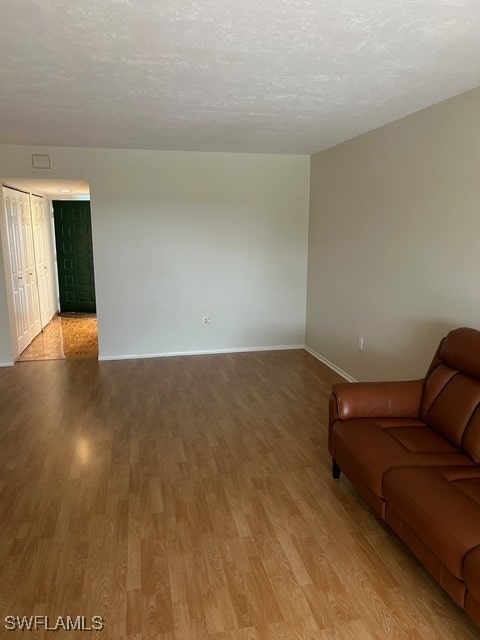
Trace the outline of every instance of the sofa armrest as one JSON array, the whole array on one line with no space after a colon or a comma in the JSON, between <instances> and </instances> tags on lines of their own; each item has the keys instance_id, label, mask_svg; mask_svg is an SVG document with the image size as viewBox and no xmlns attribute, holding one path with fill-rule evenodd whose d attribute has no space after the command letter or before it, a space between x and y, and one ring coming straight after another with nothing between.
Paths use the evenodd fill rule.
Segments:
<instances>
[{"instance_id":1,"label":"sofa armrest","mask_svg":"<svg viewBox=\"0 0 480 640\"><path fill-rule=\"evenodd\" d=\"M331 427L335 421L356 418L418 418L423 388L424 379L412 381L398 382L380 382L340 383L334 385L330 403L330 413L329 420Z\"/></svg>"}]
</instances>

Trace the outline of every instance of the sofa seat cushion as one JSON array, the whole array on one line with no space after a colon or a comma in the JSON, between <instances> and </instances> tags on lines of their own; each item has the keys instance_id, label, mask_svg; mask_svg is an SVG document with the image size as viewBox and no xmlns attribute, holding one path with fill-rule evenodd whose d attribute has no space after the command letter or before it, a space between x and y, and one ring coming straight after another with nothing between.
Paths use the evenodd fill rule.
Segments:
<instances>
[{"instance_id":1,"label":"sofa seat cushion","mask_svg":"<svg viewBox=\"0 0 480 640\"><path fill-rule=\"evenodd\" d=\"M419 420L395 418L379 419L368 418L337 421L333 426L331 432L331 453L347 476L351 473L354 477L361 478L364 485L377 496L383 497L382 482L384 474L392 468L407 466L446 466L473 465L472 460L461 453L440 435Z\"/></svg>"},{"instance_id":2,"label":"sofa seat cushion","mask_svg":"<svg viewBox=\"0 0 480 640\"><path fill-rule=\"evenodd\" d=\"M420 538L426 541L432 551L455 577L464 580L464 563L467 555L480 544L480 469L476 466L468 467L464 466L456 468L449 467L437 468L399 468L390 470L384 477L383 486L384 497L389 509L394 511L401 522L408 526ZM398 533L402 538L402 523Z\"/></svg>"},{"instance_id":3,"label":"sofa seat cushion","mask_svg":"<svg viewBox=\"0 0 480 640\"><path fill-rule=\"evenodd\" d=\"M467 589L478 602L480 602L480 546L468 554L465 561L464 573L464 577Z\"/></svg>"}]
</instances>

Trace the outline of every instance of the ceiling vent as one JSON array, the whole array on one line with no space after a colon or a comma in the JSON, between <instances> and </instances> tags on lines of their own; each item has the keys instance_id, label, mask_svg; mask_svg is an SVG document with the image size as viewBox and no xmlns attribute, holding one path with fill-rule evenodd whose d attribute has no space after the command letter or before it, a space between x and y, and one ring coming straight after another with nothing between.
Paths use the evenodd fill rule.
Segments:
<instances>
[{"instance_id":1,"label":"ceiling vent","mask_svg":"<svg viewBox=\"0 0 480 640\"><path fill-rule=\"evenodd\" d=\"M46 154L32 154L32 167L35 169L51 169L50 156Z\"/></svg>"}]
</instances>

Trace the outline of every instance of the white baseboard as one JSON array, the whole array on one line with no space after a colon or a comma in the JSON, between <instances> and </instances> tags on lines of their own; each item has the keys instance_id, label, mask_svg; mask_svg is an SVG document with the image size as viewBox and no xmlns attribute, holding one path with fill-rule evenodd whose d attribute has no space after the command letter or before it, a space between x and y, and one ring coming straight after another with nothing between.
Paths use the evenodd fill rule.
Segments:
<instances>
[{"instance_id":1,"label":"white baseboard","mask_svg":"<svg viewBox=\"0 0 480 640\"><path fill-rule=\"evenodd\" d=\"M349 382L357 382L357 380L333 363L326 358L307 346L305 346L304 349L313 356L335 372L345 379Z\"/></svg>"},{"instance_id":2,"label":"white baseboard","mask_svg":"<svg viewBox=\"0 0 480 640\"><path fill-rule=\"evenodd\" d=\"M12 361L6 361L4 362L0 362L0 367L12 367L14 366L14 362Z\"/></svg>"},{"instance_id":3,"label":"white baseboard","mask_svg":"<svg viewBox=\"0 0 480 640\"><path fill-rule=\"evenodd\" d=\"M304 344L295 344L293 345L280 345L266 346L250 347L234 348L214 350L202 350L171 352L166 352L143 354L122 354L110 356L99 356L98 361L108 361L155 358L186 356L223 354L236 353L270 351L304 349Z\"/></svg>"}]
</instances>

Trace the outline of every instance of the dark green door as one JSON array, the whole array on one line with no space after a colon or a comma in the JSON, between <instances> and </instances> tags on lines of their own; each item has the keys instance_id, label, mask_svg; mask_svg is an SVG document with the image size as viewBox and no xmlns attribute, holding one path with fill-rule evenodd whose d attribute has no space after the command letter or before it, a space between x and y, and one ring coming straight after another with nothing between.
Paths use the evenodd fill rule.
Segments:
<instances>
[{"instance_id":1,"label":"dark green door","mask_svg":"<svg viewBox=\"0 0 480 640\"><path fill-rule=\"evenodd\" d=\"M90 202L86 201L53 201L58 274L60 301L60 309L64 312L96 312L96 307L93 258L92 230L91 225Z\"/></svg>"}]
</instances>

